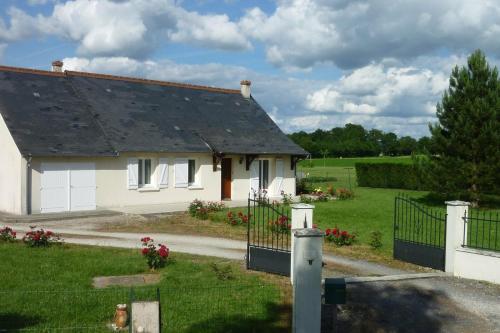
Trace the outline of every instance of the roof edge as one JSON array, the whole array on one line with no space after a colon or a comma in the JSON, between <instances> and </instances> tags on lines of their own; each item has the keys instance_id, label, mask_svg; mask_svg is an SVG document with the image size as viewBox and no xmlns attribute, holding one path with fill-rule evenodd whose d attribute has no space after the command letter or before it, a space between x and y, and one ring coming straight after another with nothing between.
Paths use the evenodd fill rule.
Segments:
<instances>
[{"instance_id":1,"label":"roof edge","mask_svg":"<svg viewBox=\"0 0 500 333\"><path fill-rule=\"evenodd\" d=\"M199 85L166 81L146 79L136 77L132 77L97 73L76 71L70 71L58 72L19 67L6 66L0 65L0 71L5 71L30 74L36 74L57 77L76 76L121 81L166 86L190 89L233 94L240 94L240 90Z\"/></svg>"}]
</instances>

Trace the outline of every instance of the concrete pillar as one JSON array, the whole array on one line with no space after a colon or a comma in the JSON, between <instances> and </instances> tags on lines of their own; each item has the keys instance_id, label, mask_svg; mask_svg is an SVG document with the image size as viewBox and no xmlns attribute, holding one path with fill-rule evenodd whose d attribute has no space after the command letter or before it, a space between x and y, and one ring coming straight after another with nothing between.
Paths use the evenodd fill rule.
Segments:
<instances>
[{"instance_id":1,"label":"concrete pillar","mask_svg":"<svg viewBox=\"0 0 500 333\"><path fill-rule=\"evenodd\" d=\"M445 264L445 271L449 273L454 273L455 253L455 249L461 246L464 239L464 216L469 209L470 203L462 201L448 201L444 203L447 205L446 234Z\"/></svg>"},{"instance_id":2,"label":"concrete pillar","mask_svg":"<svg viewBox=\"0 0 500 333\"><path fill-rule=\"evenodd\" d=\"M317 229L294 229L292 232L295 239L292 253L294 265L292 268L293 276L293 321L292 332L297 333L320 333L321 329L321 308L322 250L324 232Z\"/></svg>"},{"instance_id":3,"label":"concrete pillar","mask_svg":"<svg viewBox=\"0 0 500 333\"><path fill-rule=\"evenodd\" d=\"M291 204L291 229L312 228L313 224L313 210L315 206L309 204L300 203L296 204ZM294 258L293 254L294 244L294 237L292 232L291 239L291 250L292 248L290 278L293 285L293 274ZM304 222L307 222L305 227Z\"/></svg>"}]
</instances>

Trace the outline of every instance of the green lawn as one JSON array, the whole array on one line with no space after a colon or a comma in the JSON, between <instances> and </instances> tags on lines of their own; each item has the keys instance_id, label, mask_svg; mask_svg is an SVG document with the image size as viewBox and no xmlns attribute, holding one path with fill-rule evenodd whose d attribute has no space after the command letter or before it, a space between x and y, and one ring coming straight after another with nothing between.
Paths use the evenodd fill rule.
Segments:
<instances>
[{"instance_id":1,"label":"green lawn","mask_svg":"<svg viewBox=\"0 0 500 333\"><path fill-rule=\"evenodd\" d=\"M346 158L327 158L325 159L319 158L308 160L301 161L298 166L306 168L317 167L354 167L355 163L361 162L366 163L398 163L411 164L412 162L411 156L399 156L397 157L385 156L383 157L368 157Z\"/></svg>"},{"instance_id":2,"label":"green lawn","mask_svg":"<svg viewBox=\"0 0 500 333\"><path fill-rule=\"evenodd\" d=\"M92 278L96 276L125 275L149 272L138 250L132 250L64 245L46 249L28 248L20 243L0 243L0 331L22 329L35 332L47 332L70 327L76 328L70 332L106 332L106 324L111 322L116 304L130 302L130 289L117 287L96 290L91 285ZM156 287L159 288L162 307L162 320L165 332L227 332L280 331L289 331L289 308L282 303L283 296L282 281L273 277L267 279L273 281L264 281L259 273L247 273L240 264L231 261L173 253L167 266L155 273L161 275L161 282L156 286L134 288L136 299L156 299Z\"/></svg>"}]
</instances>

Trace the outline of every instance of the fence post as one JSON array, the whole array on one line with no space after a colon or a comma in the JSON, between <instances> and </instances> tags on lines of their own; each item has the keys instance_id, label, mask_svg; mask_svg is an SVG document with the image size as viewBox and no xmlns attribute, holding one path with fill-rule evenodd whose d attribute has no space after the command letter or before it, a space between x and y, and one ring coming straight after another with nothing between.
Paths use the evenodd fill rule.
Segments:
<instances>
[{"instance_id":1,"label":"fence post","mask_svg":"<svg viewBox=\"0 0 500 333\"><path fill-rule=\"evenodd\" d=\"M291 229L312 228L313 224L313 210L315 206L309 204L300 203L296 204L291 204ZM293 285L293 277L294 257L293 253L294 249L294 237L292 232L291 241L291 248L292 252L291 256L291 260L290 279Z\"/></svg>"},{"instance_id":2,"label":"fence post","mask_svg":"<svg viewBox=\"0 0 500 333\"><path fill-rule=\"evenodd\" d=\"M445 272L454 274L455 254L455 249L461 246L467 231L466 231L463 219L468 210L470 202L458 201L446 201L447 208L446 227L446 234L445 239L446 243L445 254Z\"/></svg>"},{"instance_id":3,"label":"fence post","mask_svg":"<svg viewBox=\"0 0 500 333\"><path fill-rule=\"evenodd\" d=\"M294 229L292 232L295 239L292 251L292 256L294 264L292 268L293 276L293 317L292 332L297 333L320 333L321 329L321 301L322 255L322 249L324 233L317 229L302 228L300 229Z\"/></svg>"}]
</instances>

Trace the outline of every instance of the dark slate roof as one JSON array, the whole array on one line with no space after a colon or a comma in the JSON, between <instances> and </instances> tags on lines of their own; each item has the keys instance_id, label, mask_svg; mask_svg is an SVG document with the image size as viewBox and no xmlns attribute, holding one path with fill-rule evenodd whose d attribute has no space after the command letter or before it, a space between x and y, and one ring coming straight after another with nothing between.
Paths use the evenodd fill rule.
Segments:
<instances>
[{"instance_id":1,"label":"dark slate roof","mask_svg":"<svg viewBox=\"0 0 500 333\"><path fill-rule=\"evenodd\" d=\"M15 141L23 155L41 156L54 155L83 156L104 156L115 155L121 152L208 152L244 154L281 154L304 155L308 153L292 142L276 125L254 99L244 99L238 90L232 90L87 73L71 72L58 73L5 67L0 67L0 110Z\"/></svg>"}]
</instances>

